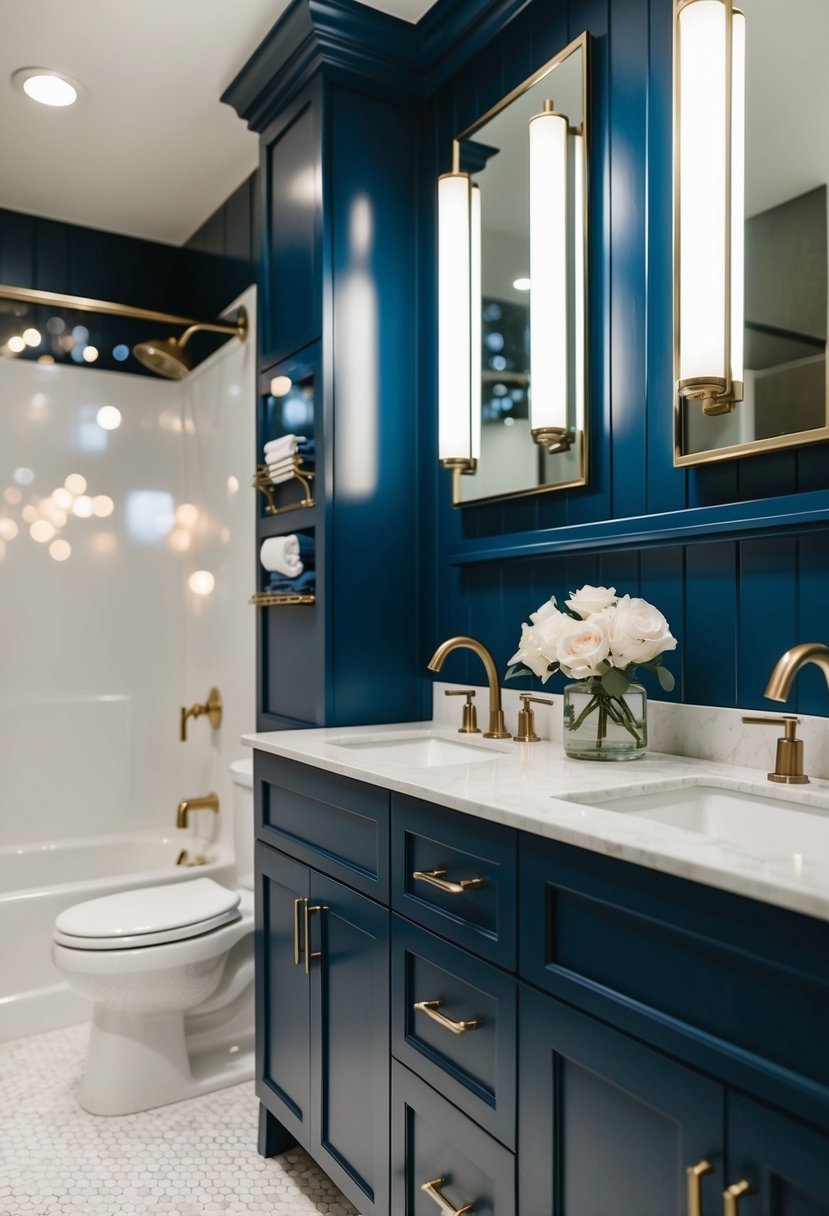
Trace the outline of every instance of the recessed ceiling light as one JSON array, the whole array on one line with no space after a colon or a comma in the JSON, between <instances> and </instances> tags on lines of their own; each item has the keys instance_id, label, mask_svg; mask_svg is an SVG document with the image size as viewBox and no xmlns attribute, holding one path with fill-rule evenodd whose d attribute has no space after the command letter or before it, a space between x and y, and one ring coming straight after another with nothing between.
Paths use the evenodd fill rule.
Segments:
<instances>
[{"instance_id":1,"label":"recessed ceiling light","mask_svg":"<svg viewBox=\"0 0 829 1216\"><path fill-rule=\"evenodd\" d=\"M531 286L530 278L525 277L520 277L513 281L513 288L518 291L529 291Z\"/></svg>"},{"instance_id":2,"label":"recessed ceiling light","mask_svg":"<svg viewBox=\"0 0 829 1216\"><path fill-rule=\"evenodd\" d=\"M13 84L24 92L30 99L48 106L60 108L70 106L76 102L79 92L79 85L60 73L44 68L29 67L17 70L11 77Z\"/></svg>"}]
</instances>

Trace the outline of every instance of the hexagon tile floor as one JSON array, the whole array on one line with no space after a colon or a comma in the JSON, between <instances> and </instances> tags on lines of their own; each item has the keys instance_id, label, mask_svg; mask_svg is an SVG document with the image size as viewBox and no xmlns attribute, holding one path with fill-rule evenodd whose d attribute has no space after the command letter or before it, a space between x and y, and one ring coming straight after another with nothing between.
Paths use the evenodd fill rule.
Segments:
<instances>
[{"instance_id":1,"label":"hexagon tile floor","mask_svg":"<svg viewBox=\"0 0 829 1216\"><path fill-rule=\"evenodd\" d=\"M0 1045L0 1216L338 1216L357 1216L354 1208L302 1150L295 1150L268 1161L256 1153L258 1107L252 1084L239 1085L181 1103L130 1116L106 1118L89 1115L79 1107L76 1097L84 1059L87 1026L76 1026Z\"/></svg>"}]
</instances>

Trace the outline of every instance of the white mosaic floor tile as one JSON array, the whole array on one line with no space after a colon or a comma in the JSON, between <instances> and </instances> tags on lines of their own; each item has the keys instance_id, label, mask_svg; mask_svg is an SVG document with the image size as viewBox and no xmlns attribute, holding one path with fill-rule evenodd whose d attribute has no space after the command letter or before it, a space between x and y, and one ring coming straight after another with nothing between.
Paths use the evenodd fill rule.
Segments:
<instances>
[{"instance_id":1,"label":"white mosaic floor tile","mask_svg":"<svg viewBox=\"0 0 829 1216\"><path fill-rule=\"evenodd\" d=\"M84 1113L77 1101L88 1030L86 1026L76 1026L0 1045L0 1216L316 1216L357 1216L354 1208L301 1149L265 1161L256 1152L258 1106L252 1084L239 1085L156 1110L123 1117L102 1118Z\"/></svg>"}]
</instances>

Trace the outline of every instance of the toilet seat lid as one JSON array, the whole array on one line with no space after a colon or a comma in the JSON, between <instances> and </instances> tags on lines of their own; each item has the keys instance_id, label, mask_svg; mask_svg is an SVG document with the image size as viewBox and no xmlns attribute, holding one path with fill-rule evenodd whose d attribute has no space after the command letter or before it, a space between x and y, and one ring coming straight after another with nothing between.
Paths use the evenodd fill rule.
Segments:
<instances>
[{"instance_id":1,"label":"toilet seat lid","mask_svg":"<svg viewBox=\"0 0 829 1216\"><path fill-rule=\"evenodd\" d=\"M60 913L55 924L54 940L58 943L84 949L122 949L180 940L200 935L239 918L240 893L223 887L208 877L126 891L80 903Z\"/></svg>"}]
</instances>

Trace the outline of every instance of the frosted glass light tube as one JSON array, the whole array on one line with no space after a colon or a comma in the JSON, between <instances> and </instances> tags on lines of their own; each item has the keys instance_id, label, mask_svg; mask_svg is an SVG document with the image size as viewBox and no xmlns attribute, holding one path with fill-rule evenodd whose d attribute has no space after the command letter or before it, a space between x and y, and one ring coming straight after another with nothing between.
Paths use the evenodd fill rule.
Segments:
<instances>
[{"instance_id":1,"label":"frosted glass light tube","mask_svg":"<svg viewBox=\"0 0 829 1216\"><path fill-rule=\"evenodd\" d=\"M476 184L471 189L470 224L470 321L471 395L470 404L471 456L476 461L480 459L482 412L482 227L481 192Z\"/></svg>"},{"instance_id":2,"label":"frosted glass light tube","mask_svg":"<svg viewBox=\"0 0 829 1216\"><path fill-rule=\"evenodd\" d=\"M726 150L726 89L727 9L722 0L694 0L678 13L679 62L679 125L679 381L695 380L725 383L727 375L726 328L726 251L726 225L732 223L727 211Z\"/></svg>"},{"instance_id":3,"label":"frosted glass light tube","mask_svg":"<svg viewBox=\"0 0 829 1216\"><path fill-rule=\"evenodd\" d=\"M462 461L472 459L471 412L471 349L472 337L470 261L471 188L469 174L451 173L438 178L438 390L439 412L439 460L444 461Z\"/></svg>"},{"instance_id":4,"label":"frosted glass light tube","mask_svg":"<svg viewBox=\"0 0 829 1216\"><path fill-rule=\"evenodd\" d=\"M573 200L574 212L573 232L574 236L573 252L574 294L574 360L575 423L577 432L583 432L585 424L585 334L586 316L585 311L586 263L585 232L585 182L584 177L585 159L584 136L579 134L573 136L574 148L573 170L574 184Z\"/></svg>"},{"instance_id":5,"label":"frosted glass light tube","mask_svg":"<svg viewBox=\"0 0 829 1216\"><path fill-rule=\"evenodd\" d=\"M744 321L745 193L745 157L746 23L744 13L734 10L732 20L731 183L732 222L731 235L731 380L736 384L742 384L744 376Z\"/></svg>"},{"instance_id":6,"label":"frosted glass light tube","mask_svg":"<svg viewBox=\"0 0 829 1216\"><path fill-rule=\"evenodd\" d=\"M567 345L567 147L568 125L567 118L550 110L535 116L529 120L530 202L530 351L531 375L531 426L533 431L553 428L567 432Z\"/></svg>"}]
</instances>

